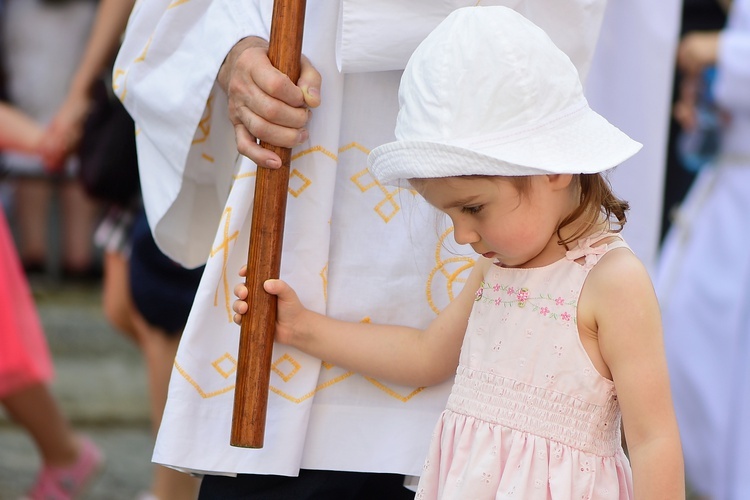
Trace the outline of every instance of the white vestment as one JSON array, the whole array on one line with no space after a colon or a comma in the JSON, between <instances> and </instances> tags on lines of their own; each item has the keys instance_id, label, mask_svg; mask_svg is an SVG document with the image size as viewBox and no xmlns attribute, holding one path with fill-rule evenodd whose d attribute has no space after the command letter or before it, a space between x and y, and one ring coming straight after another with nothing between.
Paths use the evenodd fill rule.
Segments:
<instances>
[{"instance_id":1,"label":"white vestment","mask_svg":"<svg viewBox=\"0 0 750 500\"><path fill-rule=\"evenodd\" d=\"M236 273L247 257L255 165L237 153L225 95L214 82L225 55L239 39L253 34L268 39L273 1L151 0L137 3L114 68L114 87L135 119L145 208L158 245L172 258L190 267L208 262L177 354L167 403L153 456L156 462L186 470L219 474L254 473L297 475L299 468L386 472L419 475L434 424L445 403L451 382L427 389L404 387L357 375L282 345L274 348L265 443L259 450L229 446L239 328L232 321L233 286L240 281ZM305 306L340 319L424 326L457 294L473 263L471 251L457 247L442 219L411 191L379 185L366 170L366 156L370 149L393 139L400 73L414 46L453 9L477 4L476 0L420 1L308 0L303 51L323 76L322 105L313 111L309 141L293 151L281 274L296 289ZM591 60L606 0L508 0L489 3L510 5L543 26L585 74ZM670 76L677 23L677 0L669 0L676 7L653 34L639 31L639 36L659 38L648 54L662 54L666 59L653 67ZM665 143L670 81L652 81L648 91L660 95L665 109L648 115L661 117L661 132L655 137L634 137L662 149ZM645 120L632 101L627 110ZM661 40L665 29L675 37ZM642 247L657 246L655 238ZM634 1L645 9L647 0ZM649 166L659 173L662 164Z\"/></svg>"}]
</instances>

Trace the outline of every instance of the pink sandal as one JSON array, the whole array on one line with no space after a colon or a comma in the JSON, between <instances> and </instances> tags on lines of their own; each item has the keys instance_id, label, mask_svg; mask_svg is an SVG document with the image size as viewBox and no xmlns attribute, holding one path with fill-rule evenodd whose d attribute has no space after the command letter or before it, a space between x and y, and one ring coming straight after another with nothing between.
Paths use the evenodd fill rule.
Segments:
<instances>
[{"instance_id":1,"label":"pink sandal","mask_svg":"<svg viewBox=\"0 0 750 500\"><path fill-rule=\"evenodd\" d=\"M80 437L81 446L79 458L75 464L65 467L44 466L38 477L34 486L27 494L24 500L71 500L80 497L86 490L92 481L102 469L104 461L103 455L99 448L87 437Z\"/></svg>"}]
</instances>

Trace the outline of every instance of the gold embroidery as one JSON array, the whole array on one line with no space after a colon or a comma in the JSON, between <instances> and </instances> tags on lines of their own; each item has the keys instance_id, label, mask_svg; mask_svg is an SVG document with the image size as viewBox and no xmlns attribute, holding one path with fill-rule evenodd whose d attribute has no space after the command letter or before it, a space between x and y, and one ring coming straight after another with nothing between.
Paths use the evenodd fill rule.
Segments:
<instances>
[{"instance_id":1,"label":"gold embroidery","mask_svg":"<svg viewBox=\"0 0 750 500\"><path fill-rule=\"evenodd\" d=\"M293 403L298 404L303 402L309 399L319 392L331 387L347 379L356 373L348 371L330 380L318 385L315 389L300 397L296 397L271 384L270 390L281 397ZM389 396L403 402L407 402L415 396L424 390L424 387L416 388L409 393L404 395L397 392L384 384L373 378L365 377L366 380Z\"/></svg>"},{"instance_id":2,"label":"gold embroidery","mask_svg":"<svg viewBox=\"0 0 750 500\"><path fill-rule=\"evenodd\" d=\"M400 207L394 198L396 194L400 192L403 188L395 188L391 191L377 181L371 174L368 169L364 169L351 177L351 181L359 188L361 192L365 192L376 186L381 191L385 198L376 204L374 211L387 223L400 211ZM389 206L390 210L386 210L387 206Z\"/></svg>"},{"instance_id":3,"label":"gold embroidery","mask_svg":"<svg viewBox=\"0 0 750 500\"><path fill-rule=\"evenodd\" d=\"M112 85L113 91L120 101L124 102L127 91L126 86L126 71L122 69L115 69L113 73L112 81ZM123 91L119 92L121 87ZM122 84L119 82L122 81Z\"/></svg>"},{"instance_id":4,"label":"gold embroidery","mask_svg":"<svg viewBox=\"0 0 750 500\"><path fill-rule=\"evenodd\" d=\"M202 398L206 399L220 395L229 392L235 388L235 384L232 384L211 392L205 392L199 384L175 361L174 365L180 375L191 385L195 388L198 393Z\"/></svg>"},{"instance_id":5,"label":"gold embroidery","mask_svg":"<svg viewBox=\"0 0 750 500\"><path fill-rule=\"evenodd\" d=\"M327 263L321 271L320 276L322 280L323 289L324 301L327 302L327 283L328 285L327 279L328 265Z\"/></svg>"},{"instance_id":6,"label":"gold embroidery","mask_svg":"<svg viewBox=\"0 0 750 500\"><path fill-rule=\"evenodd\" d=\"M366 155L370 154L370 150L366 148L362 145L356 142L353 142L339 148L339 153L342 153L347 151L351 149L356 149L362 152Z\"/></svg>"},{"instance_id":7,"label":"gold embroidery","mask_svg":"<svg viewBox=\"0 0 750 500\"><path fill-rule=\"evenodd\" d=\"M373 378L365 377L365 379L390 396L399 400L403 402L406 402L414 396L424 390L424 387L416 388L410 393L406 395L402 395Z\"/></svg>"},{"instance_id":8,"label":"gold embroidery","mask_svg":"<svg viewBox=\"0 0 750 500\"><path fill-rule=\"evenodd\" d=\"M153 39L153 34L152 34L147 41L145 46L143 50L139 56L134 60L135 63L139 63L145 61L146 55L149 49Z\"/></svg>"},{"instance_id":9,"label":"gold embroidery","mask_svg":"<svg viewBox=\"0 0 750 500\"><path fill-rule=\"evenodd\" d=\"M271 365L271 370L281 377L284 382L288 382L301 369L301 365L292 357L286 353ZM281 371L280 366L285 362L290 364L293 368L285 373Z\"/></svg>"},{"instance_id":10,"label":"gold embroidery","mask_svg":"<svg viewBox=\"0 0 750 500\"><path fill-rule=\"evenodd\" d=\"M210 96L207 101L203 116L199 122L196 133L196 137L193 139L192 144L204 143L209 138L211 127L210 123L213 107L213 96Z\"/></svg>"},{"instance_id":11,"label":"gold embroidery","mask_svg":"<svg viewBox=\"0 0 750 500\"><path fill-rule=\"evenodd\" d=\"M289 187L289 193L296 198L297 197L312 184L311 180L300 173L297 169L293 169L290 174ZM298 183L301 182L301 185Z\"/></svg>"},{"instance_id":12,"label":"gold embroidery","mask_svg":"<svg viewBox=\"0 0 750 500\"><path fill-rule=\"evenodd\" d=\"M452 226L443 233L436 244L435 259L436 264L429 274L426 286L426 296L428 304L435 314L440 314L440 307L435 303L433 295L433 286L437 286L435 283L435 277L440 273L446 280L445 285L447 290L449 301L454 298L453 288L457 284L463 284L466 280L465 276L473 266L475 262L471 257L465 256L453 256L444 260L441 255L444 248L444 241L453 230ZM449 270L452 264L461 264L455 269Z\"/></svg>"},{"instance_id":13,"label":"gold embroidery","mask_svg":"<svg viewBox=\"0 0 750 500\"><path fill-rule=\"evenodd\" d=\"M225 354L211 363L216 370L225 379L232 375L236 371L237 367L237 361L229 353L225 353ZM226 370L221 367L223 362L228 362L230 366Z\"/></svg>"},{"instance_id":14,"label":"gold embroidery","mask_svg":"<svg viewBox=\"0 0 750 500\"><path fill-rule=\"evenodd\" d=\"M290 172L290 183L289 192L293 197L297 197L312 184L312 180L305 176L298 169L292 169ZM293 161L311 153L319 152L335 161L338 160L337 156L319 145L313 147L295 154L290 160ZM238 173L234 177L235 181L240 179L252 177L256 177L256 171Z\"/></svg>"},{"instance_id":15,"label":"gold embroidery","mask_svg":"<svg viewBox=\"0 0 750 500\"><path fill-rule=\"evenodd\" d=\"M350 179L363 193L373 188L378 188L385 198L377 203L374 210L387 224L401 209L395 198L396 194L400 192L403 188L395 188L390 192L386 186L381 184L372 176L367 168L366 168L353 175ZM353 142L340 148L339 153L355 149L366 155L371 151L358 143ZM412 195L416 195L416 191L408 190Z\"/></svg>"},{"instance_id":16,"label":"gold embroidery","mask_svg":"<svg viewBox=\"0 0 750 500\"><path fill-rule=\"evenodd\" d=\"M291 161L297 160L299 158L312 153L317 152L322 152L322 153L335 161L339 160L336 155L319 145L318 145L300 152L296 154L291 157Z\"/></svg>"},{"instance_id":17,"label":"gold embroidery","mask_svg":"<svg viewBox=\"0 0 750 500\"><path fill-rule=\"evenodd\" d=\"M230 242L238 238L239 231L236 231L230 235L229 232L232 208L226 206L223 218L224 220L223 239L219 247L211 249L210 256L212 259L217 253L222 252L222 276L221 280L223 285L225 300L225 305L228 321L232 322L233 314L230 303L230 299L229 282L227 276L227 266L230 248ZM218 306L219 289L219 285L217 284L214 301L214 307Z\"/></svg>"},{"instance_id":18,"label":"gold embroidery","mask_svg":"<svg viewBox=\"0 0 750 500\"><path fill-rule=\"evenodd\" d=\"M319 385L314 389L308 393L300 397L295 397L274 386L270 386L270 390L276 394L293 403L298 404L314 396L316 393L334 385L348 378L355 374L352 372L347 372L342 375L324 383Z\"/></svg>"},{"instance_id":19,"label":"gold embroidery","mask_svg":"<svg viewBox=\"0 0 750 500\"><path fill-rule=\"evenodd\" d=\"M234 181L239 180L245 178L255 177L256 175L256 171L251 171L249 172L245 172L234 175Z\"/></svg>"}]
</instances>

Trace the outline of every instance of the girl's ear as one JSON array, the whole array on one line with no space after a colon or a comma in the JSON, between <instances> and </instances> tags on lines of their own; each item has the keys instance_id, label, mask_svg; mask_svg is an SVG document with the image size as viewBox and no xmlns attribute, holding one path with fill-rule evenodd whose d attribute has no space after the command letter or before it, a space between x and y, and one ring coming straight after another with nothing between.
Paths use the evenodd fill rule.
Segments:
<instances>
[{"instance_id":1,"label":"girl's ear","mask_svg":"<svg viewBox=\"0 0 750 500\"><path fill-rule=\"evenodd\" d=\"M551 187L554 189L567 189L570 185L573 178L573 174L548 174L547 177Z\"/></svg>"}]
</instances>

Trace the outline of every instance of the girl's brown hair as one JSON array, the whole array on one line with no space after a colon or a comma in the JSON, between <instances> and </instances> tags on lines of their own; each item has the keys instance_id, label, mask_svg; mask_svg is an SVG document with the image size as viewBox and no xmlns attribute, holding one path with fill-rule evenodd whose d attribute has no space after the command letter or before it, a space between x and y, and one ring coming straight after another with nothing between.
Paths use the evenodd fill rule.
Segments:
<instances>
[{"instance_id":1,"label":"girl's brown hair","mask_svg":"<svg viewBox=\"0 0 750 500\"><path fill-rule=\"evenodd\" d=\"M620 232L627 221L626 213L629 209L629 203L615 196L607 179L600 173L574 175L572 182L577 183L578 190L580 197L580 202L576 209L561 221L557 229L559 239L558 243L568 249L568 244L575 242L590 228L600 223L603 215L613 232ZM582 223L577 231L566 239L561 238L561 230L566 226L580 219ZM529 177L512 177L512 181L520 193L524 193L529 184Z\"/></svg>"},{"instance_id":2,"label":"girl's brown hair","mask_svg":"<svg viewBox=\"0 0 750 500\"><path fill-rule=\"evenodd\" d=\"M557 228L558 244L568 249L568 245L578 240L591 228L599 224L604 220L608 225L608 229L616 233L621 231L627 221L626 213L629 209L629 203L615 196L608 181L601 172L591 174L573 174L572 186L579 194L579 204L570 214L561 221ZM518 191L519 195L524 195L530 187L531 176L509 176L503 178L509 180ZM561 235L561 229L575 222L580 222L578 230L567 238L563 239ZM410 179L409 181L415 189L420 190L420 185L424 186L424 179ZM492 179L497 176L481 175L462 176L462 177Z\"/></svg>"}]
</instances>

